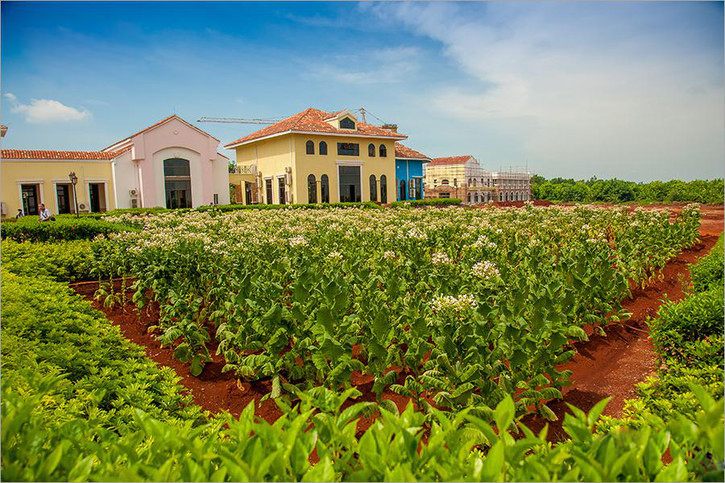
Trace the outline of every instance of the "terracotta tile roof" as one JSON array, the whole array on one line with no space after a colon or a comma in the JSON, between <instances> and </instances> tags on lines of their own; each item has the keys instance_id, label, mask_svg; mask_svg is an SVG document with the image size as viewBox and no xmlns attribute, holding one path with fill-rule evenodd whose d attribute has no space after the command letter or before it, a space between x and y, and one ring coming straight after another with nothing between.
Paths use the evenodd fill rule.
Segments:
<instances>
[{"instance_id":1,"label":"terracotta tile roof","mask_svg":"<svg viewBox=\"0 0 725 483\"><path fill-rule=\"evenodd\" d=\"M167 117L156 123L141 130L114 143L103 149L104 151L136 136L160 126L173 119L178 120L203 134L208 136L217 141L220 141L213 136L186 121L175 114Z\"/></svg>"},{"instance_id":2,"label":"terracotta tile roof","mask_svg":"<svg viewBox=\"0 0 725 483\"><path fill-rule=\"evenodd\" d=\"M346 111L348 111L348 109L342 109L344 110L337 111L333 113L328 113L328 115L323 119L326 121L336 118L341 114Z\"/></svg>"},{"instance_id":3,"label":"terracotta tile roof","mask_svg":"<svg viewBox=\"0 0 725 483\"><path fill-rule=\"evenodd\" d=\"M457 156L440 158L436 158L431 161L427 166L451 165L455 165L464 164L469 160L473 159L473 155L467 155L463 156Z\"/></svg>"},{"instance_id":4,"label":"terracotta tile roof","mask_svg":"<svg viewBox=\"0 0 725 483\"><path fill-rule=\"evenodd\" d=\"M431 158L421 153L398 142L395 142L395 157L398 159L419 159L430 160Z\"/></svg>"},{"instance_id":5,"label":"terracotta tile roof","mask_svg":"<svg viewBox=\"0 0 725 483\"><path fill-rule=\"evenodd\" d=\"M357 123L357 130L338 129L324 120L334 117L332 113L327 112L312 108L308 109L232 142L224 146L226 148L273 135L291 132L310 132L324 134L334 134L380 138L407 139L407 136L376 126L360 122Z\"/></svg>"},{"instance_id":6,"label":"terracotta tile roof","mask_svg":"<svg viewBox=\"0 0 725 483\"><path fill-rule=\"evenodd\" d=\"M110 160L129 150L130 147L124 149L115 151L66 151L44 150L27 150L9 149L1 151L0 156L3 159L20 159L37 160L41 159L58 160Z\"/></svg>"}]
</instances>

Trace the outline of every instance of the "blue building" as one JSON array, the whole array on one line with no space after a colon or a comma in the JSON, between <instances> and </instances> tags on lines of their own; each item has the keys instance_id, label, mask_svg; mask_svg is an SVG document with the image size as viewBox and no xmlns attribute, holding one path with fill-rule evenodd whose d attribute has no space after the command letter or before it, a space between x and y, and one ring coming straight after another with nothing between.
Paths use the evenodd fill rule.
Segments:
<instances>
[{"instance_id":1,"label":"blue building","mask_svg":"<svg viewBox=\"0 0 725 483\"><path fill-rule=\"evenodd\" d=\"M398 201L423 199L424 195L423 182L424 177L423 168L424 164L432 160L423 154L401 144L402 143L395 142L396 189Z\"/></svg>"}]
</instances>

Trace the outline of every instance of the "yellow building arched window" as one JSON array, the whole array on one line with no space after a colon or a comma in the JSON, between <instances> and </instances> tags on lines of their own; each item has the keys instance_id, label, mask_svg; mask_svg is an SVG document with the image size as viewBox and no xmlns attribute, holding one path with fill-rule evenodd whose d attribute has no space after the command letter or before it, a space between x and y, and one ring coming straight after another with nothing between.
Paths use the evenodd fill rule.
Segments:
<instances>
[{"instance_id":1,"label":"yellow building arched window","mask_svg":"<svg viewBox=\"0 0 725 483\"><path fill-rule=\"evenodd\" d=\"M316 179L314 174L310 174L308 177L308 203L317 203L317 190Z\"/></svg>"}]
</instances>

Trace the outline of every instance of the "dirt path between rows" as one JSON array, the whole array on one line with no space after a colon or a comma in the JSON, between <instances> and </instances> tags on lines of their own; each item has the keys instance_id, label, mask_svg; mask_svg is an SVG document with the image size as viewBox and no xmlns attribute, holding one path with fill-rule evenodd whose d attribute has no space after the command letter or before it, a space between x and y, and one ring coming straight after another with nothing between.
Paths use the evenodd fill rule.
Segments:
<instances>
[{"instance_id":1,"label":"dirt path between rows","mask_svg":"<svg viewBox=\"0 0 725 483\"><path fill-rule=\"evenodd\" d=\"M642 289L633 290L632 298L623 302L623 307L633 314L629 321L607 327L607 336L591 335L589 341L576 344L578 354L569 362L557 368L572 370L571 385L563 389L564 399L548 405L560 419L550 424L549 439L555 441L565 437L561 425L569 403L587 411L603 398L613 396L604 414L615 416L621 412L625 400L635 396L635 385L656 371L656 356L648 335L646 317L655 315L665 293L671 301L683 298L683 290L689 283L689 265L708 253L723 230L723 206L711 206L704 207L700 242L667 263L663 271L663 279ZM271 391L271 381L263 381L246 386L241 391L233 374L220 372L225 363L221 356L214 355L216 345L209 346L213 359L198 378L190 375L189 366L174 359L172 348L162 348L156 338L146 329L158 322L158 307L152 304L139 313L129 301L126 307L105 308L99 301L93 301L94 307L105 313L109 320L118 327L127 339L144 347L149 358L176 371L182 385L189 389L196 403L210 412L228 411L237 416L251 401L258 401ZM276 420L281 414L275 403L270 399L257 404L257 415L270 422ZM79 294L92 301L98 282L83 282L70 285ZM524 424L537 431L548 423L534 414L523 419ZM382 398L393 400L402 410L409 399L387 391ZM359 400L374 400L374 395L368 389ZM358 425L359 433L372 422L367 420Z\"/></svg>"}]
</instances>

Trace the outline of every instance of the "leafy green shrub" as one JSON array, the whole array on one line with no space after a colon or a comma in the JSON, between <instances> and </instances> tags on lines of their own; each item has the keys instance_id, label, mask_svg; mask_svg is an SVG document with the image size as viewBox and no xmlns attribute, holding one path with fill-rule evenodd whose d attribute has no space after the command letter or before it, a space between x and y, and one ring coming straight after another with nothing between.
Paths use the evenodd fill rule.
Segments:
<instances>
[{"instance_id":1,"label":"leafy green shrub","mask_svg":"<svg viewBox=\"0 0 725 483\"><path fill-rule=\"evenodd\" d=\"M94 278L93 270L95 266L92 250L93 242L86 240L78 240L54 243L46 243L16 242L12 240L3 240L1 250L3 268L16 274L34 277L47 277L54 280L72 282L83 280L90 280Z\"/></svg>"},{"instance_id":2,"label":"leafy green shrub","mask_svg":"<svg viewBox=\"0 0 725 483\"><path fill-rule=\"evenodd\" d=\"M463 411L454 416L437 410L427 415L412 410L412 404L403 412L381 410L379 419L357 440L355 436L356 420L370 403L358 403L343 410L337 396L326 390L322 397L333 401L333 405L311 405L308 399L290 409L273 425L256 419L251 403L237 419L226 417L222 426L217 421L195 428L161 422L138 410L134 412L133 430L119 434L102 428L92 419L61 421L49 428L36 414L45 411L44 405L57 397L54 390L59 378L36 378L35 391L24 396L5 386L2 396L2 457L3 479L15 481L86 480L165 481L600 481L684 481L692 479L722 480L723 401L715 401L696 387L700 409L692 422L676 416L668 425L656 417L649 420L651 427L600 434L591 432L607 402L603 400L587 414L575 408L566 417L564 428L572 440L551 446L546 441L546 430L537 435L520 424L517 429L523 438L514 438L514 402L508 397L495 408L496 432L489 424ZM673 462L667 466L661 461L668 450ZM320 462L311 465L310 456L315 450Z\"/></svg>"},{"instance_id":3,"label":"leafy green shrub","mask_svg":"<svg viewBox=\"0 0 725 483\"><path fill-rule=\"evenodd\" d=\"M415 200L405 201L396 201L390 204L391 207L405 207L410 206L414 207L421 206L446 206L459 205L462 203L462 199L452 198L432 198L430 199Z\"/></svg>"},{"instance_id":4,"label":"leafy green shrub","mask_svg":"<svg viewBox=\"0 0 725 483\"><path fill-rule=\"evenodd\" d=\"M55 389L55 396L44 401L43 410L38 416L50 424L81 419L91 419L95 424L122 432L134 419L134 409L141 409L156 418L176 424L198 422L204 419L200 408L192 404L190 396L183 394L182 387L176 384L180 379L171 368L160 368L145 356L144 349L126 340L117 328L109 323L102 314L92 309L90 304L73 295L68 287L59 282L13 274L2 269L2 383L27 396L38 390L33 384L32 375L67 375Z\"/></svg>"},{"instance_id":5,"label":"leafy green shrub","mask_svg":"<svg viewBox=\"0 0 725 483\"><path fill-rule=\"evenodd\" d=\"M723 287L718 287L707 291L693 294L678 302L666 302L660 307L657 318L650 321L651 338L656 348L661 354L674 357L683 352L683 343L695 341L708 336L723 333L723 320L725 308L723 302Z\"/></svg>"},{"instance_id":6,"label":"leafy green shrub","mask_svg":"<svg viewBox=\"0 0 725 483\"><path fill-rule=\"evenodd\" d=\"M124 231L129 231L133 228L116 223L112 223L92 218L57 217L56 221L41 222L33 217L25 217L18 221L9 223L3 222L0 228L2 239L9 239L17 241L45 242L49 241L53 242L67 240L91 240L97 236Z\"/></svg>"},{"instance_id":7,"label":"leafy green shrub","mask_svg":"<svg viewBox=\"0 0 725 483\"><path fill-rule=\"evenodd\" d=\"M724 277L724 271L723 267L725 260L723 246L724 235L722 233L717 242L713 247L708 255L704 257L696 263L690 266L690 270L693 288L697 292L701 292L716 287L723 287Z\"/></svg>"}]
</instances>

